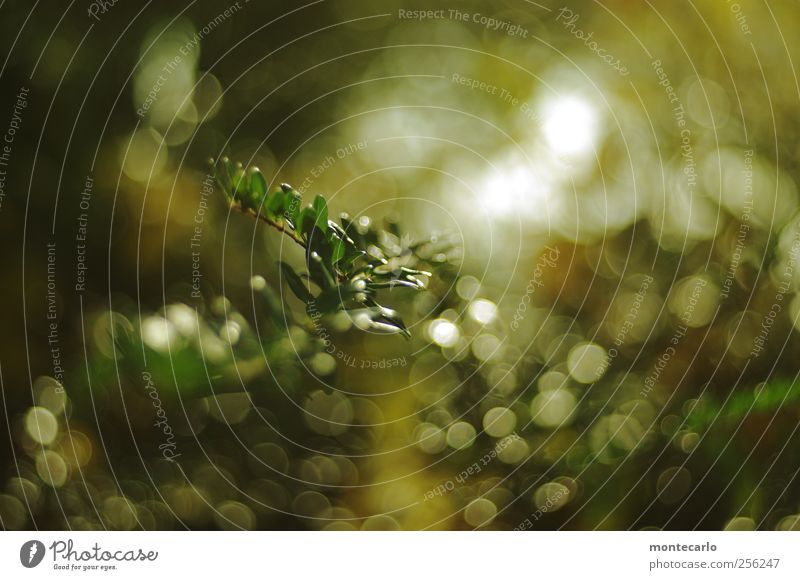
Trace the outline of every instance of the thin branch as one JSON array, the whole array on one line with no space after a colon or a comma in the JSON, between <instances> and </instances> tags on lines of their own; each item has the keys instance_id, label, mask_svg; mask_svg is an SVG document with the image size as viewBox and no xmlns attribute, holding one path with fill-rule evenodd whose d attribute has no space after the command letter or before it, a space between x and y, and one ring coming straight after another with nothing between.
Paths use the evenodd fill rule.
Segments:
<instances>
[{"instance_id":1,"label":"thin branch","mask_svg":"<svg viewBox=\"0 0 800 580\"><path fill-rule=\"evenodd\" d=\"M266 214L262 212L257 212L251 208L244 209L239 202L232 202L231 207L236 209L243 213L250 215L262 221L280 232L284 233L286 235L305 250L307 246L306 242L296 234L296 232L292 229L288 229L282 224L270 220Z\"/></svg>"}]
</instances>

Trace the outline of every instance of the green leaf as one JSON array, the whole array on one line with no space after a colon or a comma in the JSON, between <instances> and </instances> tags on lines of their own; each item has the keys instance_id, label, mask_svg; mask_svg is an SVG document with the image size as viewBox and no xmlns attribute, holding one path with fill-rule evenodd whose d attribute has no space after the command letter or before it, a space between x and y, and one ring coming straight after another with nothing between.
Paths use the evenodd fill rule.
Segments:
<instances>
[{"instance_id":1,"label":"green leaf","mask_svg":"<svg viewBox=\"0 0 800 580\"><path fill-rule=\"evenodd\" d=\"M233 190L231 178L233 170L229 158L223 156L213 167L213 175L223 194L229 203L233 201Z\"/></svg>"},{"instance_id":2,"label":"green leaf","mask_svg":"<svg viewBox=\"0 0 800 580\"><path fill-rule=\"evenodd\" d=\"M285 309L280 299L268 283L264 283L263 286L254 286L253 291L261 295L267 313L270 321L278 328L283 328L290 319L290 315Z\"/></svg>"},{"instance_id":3,"label":"green leaf","mask_svg":"<svg viewBox=\"0 0 800 580\"><path fill-rule=\"evenodd\" d=\"M315 221L315 225L323 232L327 232L328 222L328 210L326 201L322 196L318 195L314 198L313 204L313 208L316 214Z\"/></svg>"},{"instance_id":4,"label":"green leaf","mask_svg":"<svg viewBox=\"0 0 800 580\"><path fill-rule=\"evenodd\" d=\"M269 216L275 218L279 216L284 204L284 193L280 190L271 193L267 199L265 205Z\"/></svg>"},{"instance_id":5,"label":"green leaf","mask_svg":"<svg viewBox=\"0 0 800 580\"><path fill-rule=\"evenodd\" d=\"M315 252L320 256L327 266L332 270L333 266L332 255L333 257L333 249L332 240L327 235L314 224L311 231L308 239L309 245L309 250Z\"/></svg>"},{"instance_id":6,"label":"green leaf","mask_svg":"<svg viewBox=\"0 0 800 580\"><path fill-rule=\"evenodd\" d=\"M374 268L374 274L380 276L393 275L398 276L402 274L407 276L422 275L430 277L432 273L425 271L412 269L402 266L394 270L389 263L385 263Z\"/></svg>"},{"instance_id":7,"label":"green leaf","mask_svg":"<svg viewBox=\"0 0 800 580\"><path fill-rule=\"evenodd\" d=\"M266 179L257 167L253 167L249 171L250 180L249 185L250 192L260 200L267 192L268 187Z\"/></svg>"},{"instance_id":8,"label":"green leaf","mask_svg":"<svg viewBox=\"0 0 800 580\"><path fill-rule=\"evenodd\" d=\"M347 235L351 237L355 233L356 229L349 216L347 213L340 213L340 219L342 226L343 230Z\"/></svg>"},{"instance_id":9,"label":"green leaf","mask_svg":"<svg viewBox=\"0 0 800 580\"><path fill-rule=\"evenodd\" d=\"M308 268L314 282L322 288L330 288L336 285L335 277L330 262L330 250L324 243L316 245L318 250L325 252L325 255L321 254L313 248L309 248L307 260ZM314 233L310 236L311 244L315 244L315 240L323 239L319 230L315 228Z\"/></svg>"},{"instance_id":10,"label":"green leaf","mask_svg":"<svg viewBox=\"0 0 800 580\"><path fill-rule=\"evenodd\" d=\"M284 183L285 184L281 184L281 188L284 193L284 206L283 210L287 219L296 225L297 218L302 208L302 196L289 185Z\"/></svg>"},{"instance_id":11,"label":"green leaf","mask_svg":"<svg viewBox=\"0 0 800 580\"><path fill-rule=\"evenodd\" d=\"M367 330L382 334L401 334L410 339L410 333L396 312L390 309L377 305L369 308L347 310L355 325L363 330Z\"/></svg>"},{"instance_id":12,"label":"green leaf","mask_svg":"<svg viewBox=\"0 0 800 580\"><path fill-rule=\"evenodd\" d=\"M330 229L339 237L345 239L349 239L350 243L353 243L353 240L349 238L347 234L344 229L334 222L329 220L328 224Z\"/></svg>"},{"instance_id":13,"label":"green leaf","mask_svg":"<svg viewBox=\"0 0 800 580\"><path fill-rule=\"evenodd\" d=\"M364 292L364 288L360 285L356 283L349 283L332 287L320 293L314 300L321 313L331 313L343 309L345 304L353 299L356 294L360 292Z\"/></svg>"},{"instance_id":14,"label":"green leaf","mask_svg":"<svg viewBox=\"0 0 800 580\"><path fill-rule=\"evenodd\" d=\"M228 181L229 187L231 190L233 187L233 180L235 169L234 165L228 157L223 157L221 161Z\"/></svg>"},{"instance_id":15,"label":"green leaf","mask_svg":"<svg viewBox=\"0 0 800 580\"><path fill-rule=\"evenodd\" d=\"M282 261L279 264L287 284L294 294L303 302L307 303L313 299L313 297L306 287L299 275L294 270L290 265Z\"/></svg>"},{"instance_id":16,"label":"green leaf","mask_svg":"<svg viewBox=\"0 0 800 580\"><path fill-rule=\"evenodd\" d=\"M313 230L316 216L314 209L310 206L307 206L300 211L297 221L294 228L303 236L309 239Z\"/></svg>"},{"instance_id":17,"label":"green leaf","mask_svg":"<svg viewBox=\"0 0 800 580\"><path fill-rule=\"evenodd\" d=\"M393 279L388 281L375 283L376 282L369 283L368 287L373 290L398 287L406 287L414 289L421 289L425 287L421 282L401 279Z\"/></svg>"},{"instance_id":18,"label":"green leaf","mask_svg":"<svg viewBox=\"0 0 800 580\"><path fill-rule=\"evenodd\" d=\"M351 263L357 258L363 254L356 245L353 239L348 236L345 230L333 221L329 221L329 235L333 248L333 254L332 261L335 266L342 258L347 258L347 262Z\"/></svg>"},{"instance_id":19,"label":"green leaf","mask_svg":"<svg viewBox=\"0 0 800 580\"><path fill-rule=\"evenodd\" d=\"M338 237L333 237L331 262L334 267L345 255L345 243L342 239Z\"/></svg>"},{"instance_id":20,"label":"green leaf","mask_svg":"<svg viewBox=\"0 0 800 580\"><path fill-rule=\"evenodd\" d=\"M247 183L246 174L241 164L242 163L237 163L234 169L231 178L235 200L242 200L246 197L247 187Z\"/></svg>"}]
</instances>

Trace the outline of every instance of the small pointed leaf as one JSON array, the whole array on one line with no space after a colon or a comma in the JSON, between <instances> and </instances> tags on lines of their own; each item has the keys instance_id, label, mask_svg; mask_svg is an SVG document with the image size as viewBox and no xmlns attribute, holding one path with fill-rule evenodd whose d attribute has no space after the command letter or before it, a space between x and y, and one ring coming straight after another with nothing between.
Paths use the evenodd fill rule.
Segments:
<instances>
[{"instance_id":1,"label":"small pointed leaf","mask_svg":"<svg viewBox=\"0 0 800 580\"><path fill-rule=\"evenodd\" d=\"M307 303L313 299L313 298L300 277L288 263L281 261L279 264L284 277L289 287L296 296L303 302Z\"/></svg>"}]
</instances>

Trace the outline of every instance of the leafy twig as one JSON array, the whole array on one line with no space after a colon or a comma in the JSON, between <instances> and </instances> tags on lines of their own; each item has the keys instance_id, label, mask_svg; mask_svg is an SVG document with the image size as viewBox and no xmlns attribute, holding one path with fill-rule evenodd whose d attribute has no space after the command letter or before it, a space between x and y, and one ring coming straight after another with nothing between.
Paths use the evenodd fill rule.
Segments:
<instances>
[{"instance_id":1,"label":"leafy twig","mask_svg":"<svg viewBox=\"0 0 800 580\"><path fill-rule=\"evenodd\" d=\"M218 162L211 161L215 178L231 206L259 219L288 236L305 250L307 273L298 274L288 263L280 262L281 272L292 292L306 304L306 308L322 314L346 310L359 327L381 333L400 333L408 337L410 333L396 312L379 304L375 296L380 289L405 288L419 290L425 288L424 277L430 277L432 273L397 263L397 257L402 254L408 262L416 262L416 251L425 242L413 243L403 235L405 248L400 245L399 226L393 222L389 222L389 230L376 231L370 219L362 217L357 225L345 214L340 215L340 224L328 218L328 207L325 199L317 194L310 205L303 206L302 196L287 183L268 193L267 181L257 167L245 170L241 163L234 164L226 157ZM303 278L317 286L319 290L315 295Z\"/></svg>"}]
</instances>

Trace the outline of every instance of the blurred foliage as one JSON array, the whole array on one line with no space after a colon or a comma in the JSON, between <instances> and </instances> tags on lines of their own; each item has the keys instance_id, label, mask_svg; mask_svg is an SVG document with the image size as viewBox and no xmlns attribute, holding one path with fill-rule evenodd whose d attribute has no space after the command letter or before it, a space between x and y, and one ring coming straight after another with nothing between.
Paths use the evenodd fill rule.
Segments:
<instances>
[{"instance_id":1,"label":"blurred foliage","mask_svg":"<svg viewBox=\"0 0 800 580\"><path fill-rule=\"evenodd\" d=\"M399 12L431 8L406 1L345 0L300 6L286 2L117 4L93 19L82 6L59 9L13 1L0 7L0 47L9 58L2 69L1 133L25 87L30 90L4 179L1 212L6 282L0 289L5 333L0 360L3 408L9 427L0 446L0 524L8 529L654 529L796 529L800 527L797 350L800 307L797 76L800 40L782 30L798 14L794 3L723 3L573 2L566 15L553 3L464 1L444 8L443 18L400 17ZM597 47L623 62L627 76L599 57ZM78 290L76 272L82 242L86 283Z\"/></svg>"}]
</instances>

